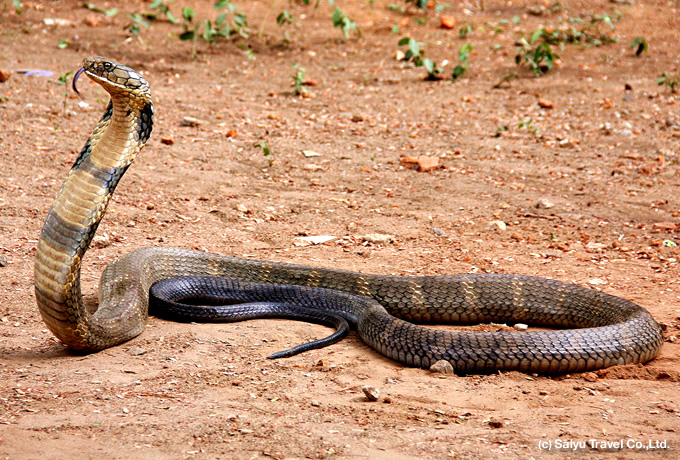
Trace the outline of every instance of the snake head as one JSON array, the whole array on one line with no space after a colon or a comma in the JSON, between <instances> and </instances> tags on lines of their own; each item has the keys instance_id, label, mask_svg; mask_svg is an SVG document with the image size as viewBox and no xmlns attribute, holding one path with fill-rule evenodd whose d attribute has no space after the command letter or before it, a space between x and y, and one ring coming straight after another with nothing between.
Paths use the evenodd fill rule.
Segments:
<instances>
[{"instance_id":1,"label":"snake head","mask_svg":"<svg viewBox=\"0 0 680 460\"><path fill-rule=\"evenodd\" d=\"M80 94L77 89L77 80L83 72L91 79L100 85L114 98L119 95L123 95L127 97L141 98L141 103L147 102L151 103L151 96L148 82L137 72L129 67L107 58L96 56L91 56L84 59L82 67L75 75L73 81L73 89L79 96Z\"/></svg>"}]
</instances>

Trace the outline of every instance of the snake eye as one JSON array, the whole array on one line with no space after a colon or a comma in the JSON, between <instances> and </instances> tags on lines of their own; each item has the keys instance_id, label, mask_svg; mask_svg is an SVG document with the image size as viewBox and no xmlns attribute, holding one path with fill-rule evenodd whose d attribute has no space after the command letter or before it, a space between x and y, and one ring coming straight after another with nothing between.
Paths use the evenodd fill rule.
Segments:
<instances>
[{"instance_id":1,"label":"snake eye","mask_svg":"<svg viewBox=\"0 0 680 460\"><path fill-rule=\"evenodd\" d=\"M102 65L104 70L108 72L110 72L113 70L114 66L112 63L108 62L103 62Z\"/></svg>"}]
</instances>

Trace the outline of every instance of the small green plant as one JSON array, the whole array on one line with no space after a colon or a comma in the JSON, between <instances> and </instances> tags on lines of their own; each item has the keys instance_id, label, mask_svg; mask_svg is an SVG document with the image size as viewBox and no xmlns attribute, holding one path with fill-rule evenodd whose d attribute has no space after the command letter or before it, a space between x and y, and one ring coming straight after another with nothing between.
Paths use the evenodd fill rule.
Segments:
<instances>
[{"instance_id":1,"label":"small green plant","mask_svg":"<svg viewBox=\"0 0 680 460\"><path fill-rule=\"evenodd\" d=\"M520 42L521 47L518 54L515 57L515 63L519 66L526 63L534 74L539 77L553 68L555 61L559 57L555 54L549 44L551 43L543 42L534 47L522 38Z\"/></svg>"},{"instance_id":2,"label":"small green plant","mask_svg":"<svg viewBox=\"0 0 680 460\"><path fill-rule=\"evenodd\" d=\"M103 9L99 8L93 4L89 3L87 3L82 6L94 12L98 13L103 14L108 17L115 17L118 13L119 15L120 10L116 8L107 9Z\"/></svg>"},{"instance_id":3,"label":"small green plant","mask_svg":"<svg viewBox=\"0 0 680 460\"><path fill-rule=\"evenodd\" d=\"M201 39L208 43L212 43L220 37L227 39L237 35L243 38L248 38L250 34L246 15L240 12L237 7L229 0L220 0L214 3L214 9L221 12L214 22L208 19L198 21L194 24L195 13L193 9L185 6L182 10L183 26L184 32L179 35L180 40L192 41L192 56L196 57L196 45L198 40Z\"/></svg>"},{"instance_id":4,"label":"small green plant","mask_svg":"<svg viewBox=\"0 0 680 460\"><path fill-rule=\"evenodd\" d=\"M296 69L295 74L291 76L292 82L291 86L296 96L302 96L308 93L305 75L306 69L300 66L296 62L291 66Z\"/></svg>"},{"instance_id":5,"label":"small green plant","mask_svg":"<svg viewBox=\"0 0 680 460\"><path fill-rule=\"evenodd\" d=\"M666 86L671 93L676 93L680 84L680 75L672 75L665 72L657 79L657 84L660 86Z\"/></svg>"},{"instance_id":6,"label":"small green plant","mask_svg":"<svg viewBox=\"0 0 680 460\"><path fill-rule=\"evenodd\" d=\"M66 38L60 38L57 44L57 46L59 49L63 49L67 48L70 44Z\"/></svg>"},{"instance_id":7,"label":"small green plant","mask_svg":"<svg viewBox=\"0 0 680 460\"><path fill-rule=\"evenodd\" d=\"M407 3L412 4L418 8L421 9L427 9L428 4L428 0L403 0Z\"/></svg>"},{"instance_id":8,"label":"small green plant","mask_svg":"<svg viewBox=\"0 0 680 460\"><path fill-rule=\"evenodd\" d=\"M133 35L139 35L141 31L141 27L148 28L150 27L149 23L146 21L142 15L138 13L132 14L126 14L125 16L132 21L123 28Z\"/></svg>"},{"instance_id":9,"label":"small green plant","mask_svg":"<svg viewBox=\"0 0 680 460\"><path fill-rule=\"evenodd\" d=\"M404 55L403 61L414 63L415 67L424 67L427 72L426 80L437 80L441 79L441 70L433 60L424 57L424 52L421 48L422 44L409 37L405 37L399 40L398 45L401 46L407 45L408 48Z\"/></svg>"},{"instance_id":10,"label":"small green plant","mask_svg":"<svg viewBox=\"0 0 680 460\"><path fill-rule=\"evenodd\" d=\"M268 162L270 167L274 162L274 157L272 151L270 147L266 141L262 141L256 144L255 143L255 147L259 147L262 149L264 157Z\"/></svg>"},{"instance_id":11,"label":"small green plant","mask_svg":"<svg viewBox=\"0 0 680 460\"><path fill-rule=\"evenodd\" d=\"M72 71L70 71L59 76L57 80L57 84L63 85L67 83L68 79L75 73Z\"/></svg>"},{"instance_id":12,"label":"small green plant","mask_svg":"<svg viewBox=\"0 0 680 460\"><path fill-rule=\"evenodd\" d=\"M461 46L459 53L459 64L453 69L452 79L455 80L467 71L469 67L469 63L468 58L472 48L471 44L465 44Z\"/></svg>"},{"instance_id":13,"label":"small green plant","mask_svg":"<svg viewBox=\"0 0 680 460\"><path fill-rule=\"evenodd\" d=\"M638 56L647 51L648 48L648 44L645 38L641 36L637 36L632 42L630 46L631 49L635 49L635 55Z\"/></svg>"},{"instance_id":14,"label":"small green plant","mask_svg":"<svg viewBox=\"0 0 680 460\"><path fill-rule=\"evenodd\" d=\"M288 24L293 24L295 20L294 16L288 11L284 10L277 16L276 21L279 26L282 26Z\"/></svg>"},{"instance_id":15,"label":"small green plant","mask_svg":"<svg viewBox=\"0 0 680 460\"><path fill-rule=\"evenodd\" d=\"M540 132L539 128L532 126L533 120L530 118L526 118L528 119L523 119L518 125L518 129L525 129L531 133L537 136Z\"/></svg>"},{"instance_id":16,"label":"small green plant","mask_svg":"<svg viewBox=\"0 0 680 460\"><path fill-rule=\"evenodd\" d=\"M152 10L157 10L160 12L156 14L152 13L150 17L155 20L159 14L164 14L167 18L172 24L178 24L179 22L171 12L169 8L166 4L165 0L153 0L149 6Z\"/></svg>"},{"instance_id":17,"label":"small green plant","mask_svg":"<svg viewBox=\"0 0 680 460\"><path fill-rule=\"evenodd\" d=\"M12 4L13 4L15 9L15 13L18 15L22 14L22 5L20 0L12 0ZM7 1L5 0L3 2L3 14L7 9Z\"/></svg>"},{"instance_id":18,"label":"small green plant","mask_svg":"<svg viewBox=\"0 0 680 460\"><path fill-rule=\"evenodd\" d=\"M474 33L474 28L472 24L468 23L464 23L461 27L459 31L459 36L464 39L469 37L473 35Z\"/></svg>"},{"instance_id":19,"label":"small green plant","mask_svg":"<svg viewBox=\"0 0 680 460\"><path fill-rule=\"evenodd\" d=\"M352 31L356 34L358 38L361 38L362 34L360 29L357 26L355 22L350 19L342 9L336 7L332 15L332 20L334 27L337 27L341 29L345 37L345 38L349 38Z\"/></svg>"},{"instance_id":20,"label":"small green plant","mask_svg":"<svg viewBox=\"0 0 680 460\"><path fill-rule=\"evenodd\" d=\"M295 24L296 20L294 16L288 11L284 10L277 16L276 21L280 28L285 26ZM283 42L288 44L291 40L288 31L284 29L284 38ZM260 36L262 36L264 24L260 30Z\"/></svg>"}]
</instances>

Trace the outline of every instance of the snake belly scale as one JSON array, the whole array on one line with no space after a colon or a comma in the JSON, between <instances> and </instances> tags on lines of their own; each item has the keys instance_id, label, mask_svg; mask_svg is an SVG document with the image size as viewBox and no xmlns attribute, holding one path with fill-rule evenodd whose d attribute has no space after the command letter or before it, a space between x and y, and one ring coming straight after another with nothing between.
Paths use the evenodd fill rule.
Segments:
<instances>
[{"instance_id":1,"label":"snake belly scale","mask_svg":"<svg viewBox=\"0 0 680 460\"><path fill-rule=\"evenodd\" d=\"M101 276L98 309L92 313L83 304L80 286L80 265L120 178L150 136L154 116L149 85L141 75L129 67L101 57L86 57L81 71L109 92L111 100L67 177L48 214L38 244L35 265L35 291L39 310L48 328L69 348L91 353L130 340L141 333L148 317L150 288L158 283L178 280L181 291L184 279L225 279L254 294L252 301L293 303L334 318L341 318L356 326L361 339L382 354L409 366L427 368L440 359L450 362L457 373L479 373L508 370L550 373L585 371L619 364L645 362L657 356L664 340L659 325L645 309L629 301L591 289L547 279L515 275L469 275L414 277L371 275L340 270L221 256L180 249L153 247L136 250L110 263ZM471 323L492 321L560 327L556 330L486 333L440 331L412 323ZM213 289L211 282L200 289Z\"/></svg>"}]
</instances>

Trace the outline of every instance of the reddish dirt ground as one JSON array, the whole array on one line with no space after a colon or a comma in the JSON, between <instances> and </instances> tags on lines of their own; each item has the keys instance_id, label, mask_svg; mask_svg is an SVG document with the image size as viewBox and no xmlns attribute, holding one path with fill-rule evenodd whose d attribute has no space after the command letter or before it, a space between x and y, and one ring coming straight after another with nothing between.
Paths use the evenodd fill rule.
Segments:
<instances>
[{"instance_id":1,"label":"reddish dirt ground","mask_svg":"<svg viewBox=\"0 0 680 460\"><path fill-rule=\"evenodd\" d=\"M423 15L390 11L384 1L336 1L361 28L363 39L346 39L330 22L331 7L323 2L317 11L298 2L239 2L251 23L252 38L199 44L193 59L190 43L178 40L181 26L158 20L136 37L126 33L124 13L149 11L149 3L131 1L113 18L82 8L82 2L24 2L20 16L6 0L0 17L1 69L11 77L0 87L0 457L7 458L532 458L555 452L562 457L672 458L678 451L680 292L678 261L680 238L680 97L656 82L661 74L679 75L680 10L676 1L564 1L560 11L546 1L485 1L483 12L473 0ZM177 324L152 318L143 334L129 343L88 356L73 355L47 331L34 304L32 262L42 222L61 182L108 101L102 89L82 78L84 103L56 80L92 53L113 58L143 72L153 87L157 119L151 140L122 181L99 232L104 239L87 254L83 276L84 294L94 303L99 273L115 258L144 245L173 246L239 256L389 274L521 273L569 281L630 299L647 308L664 328L666 341L659 357L647 364L554 378L511 372L485 376L447 376L405 367L375 353L354 334L338 344L283 360L266 360L267 354L328 334L322 326L276 320L226 324ZM604 46L564 45L555 68L539 79L515 65L515 41L542 26L584 27L568 19L615 13L621 18L599 29L619 40ZM425 72L395 60L398 40L406 35L422 42L426 55L452 71L462 44L471 42L470 69L457 81L423 82ZM421 155L439 159L443 167L427 173L412 169L402 160ZM305 67L309 97L292 95L293 62ZM274 17L286 7L298 18L299 26L277 27ZM650 48L637 58L629 45L636 36L644 36ZM325 244L303 246L299 236L335 235ZM360 389L367 384L381 390L378 402L368 402ZM370 243L365 234L392 234L390 242ZM209 1L196 11L199 18L216 17ZM456 18L454 30L440 28L441 14ZM49 70L53 77L27 76L20 70ZM457 31L468 22L475 33L463 40ZM520 76L494 88L504 75L514 70ZM272 149L273 161L256 145L265 140ZM184 116L200 119L199 126L181 126ZM170 6L177 16L185 3L178 0ZM45 23L55 18L68 21L60 26Z\"/></svg>"}]
</instances>

